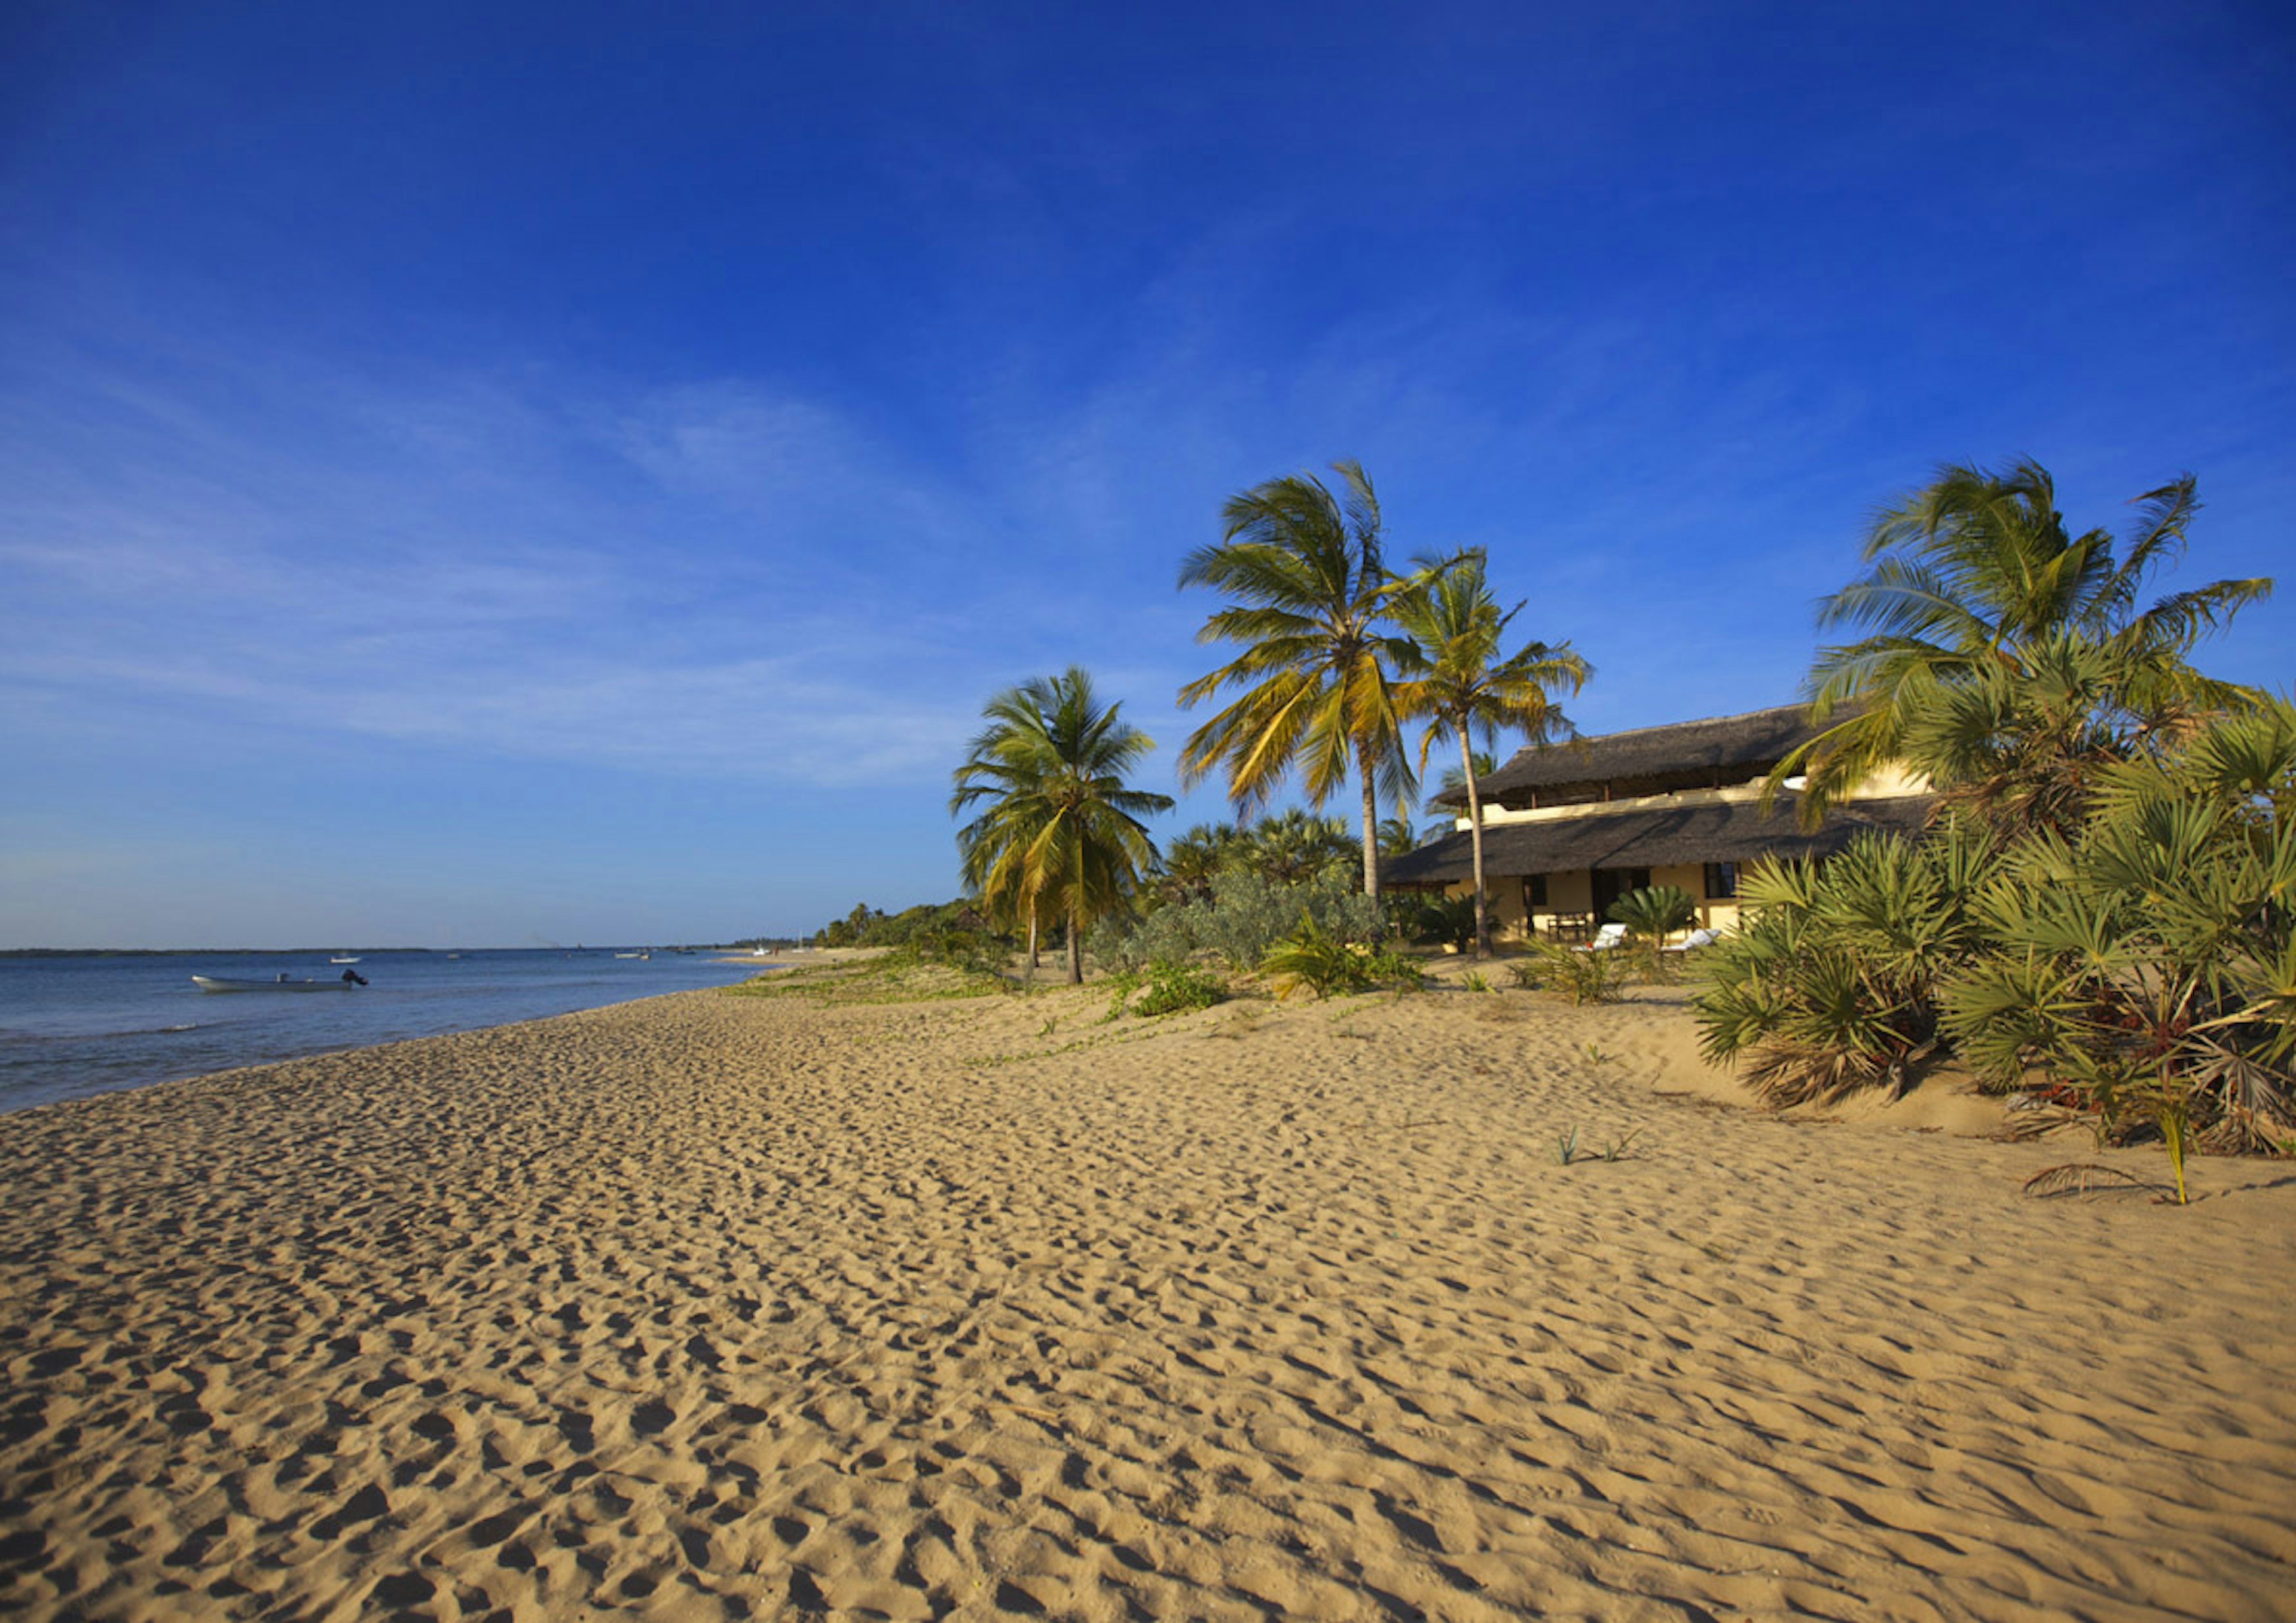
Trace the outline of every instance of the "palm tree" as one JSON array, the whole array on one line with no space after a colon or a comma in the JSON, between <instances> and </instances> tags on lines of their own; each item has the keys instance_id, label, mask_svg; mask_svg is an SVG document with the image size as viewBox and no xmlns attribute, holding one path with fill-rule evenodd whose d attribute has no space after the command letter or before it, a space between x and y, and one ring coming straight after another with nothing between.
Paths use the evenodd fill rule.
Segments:
<instances>
[{"instance_id":1,"label":"palm tree","mask_svg":"<svg viewBox=\"0 0 2296 1623\"><path fill-rule=\"evenodd\" d=\"M1436 815L1437 803L1454 794L1464 797L1469 786L1474 782L1496 771L1499 763L1495 750L1474 749L1470 750L1464 766L1447 766L1428 798L1424 809L1429 816ZM1442 813L1447 819L1455 814Z\"/></svg>"},{"instance_id":2,"label":"palm tree","mask_svg":"<svg viewBox=\"0 0 2296 1623\"><path fill-rule=\"evenodd\" d=\"M1800 812L1808 822L1892 759L1930 768L1940 786L1953 786L1952 761L1923 758L1923 728L1957 689L2026 678L2074 638L2104 655L2117 738L2124 752L2250 696L2245 690L2202 676L2185 658L2196 641L2272 590L2269 578L2224 579L2136 608L2144 578L2181 554L2197 500L2190 474L2137 498L2138 518L2119 556L2106 530L2068 535L2046 469L2022 459L2001 472L1953 464L1879 514L1863 548L1873 568L1819 605L1819 626L1864 632L1855 642L1820 648L1808 683L1814 721L1833 724L1773 772L1772 789L1795 773L1807 775Z\"/></svg>"},{"instance_id":3,"label":"palm tree","mask_svg":"<svg viewBox=\"0 0 2296 1623\"><path fill-rule=\"evenodd\" d=\"M1326 873L1343 870L1351 858L1353 844L1343 819L1314 815L1294 807L1259 820L1242 835L1231 856L1231 862L1254 869L1272 881L1287 886L1310 881Z\"/></svg>"},{"instance_id":4,"label":"palm tree","mask_svg":"<svg viewBox=\"0 0 2296 1623\"><path fill-rule=\"evenodd\" d=\"M1394 815L1380 821L1378 840L1382 856L1389 859L1406 856L1421 843L1419 832L1410 819L1410 803L1407 799L1399 803Z\"/></svg>"},{"instance_id":5,"label":"palm tree","mask_svg":"<svg viewBox=\"0 0 2296 1623\"><path fill-rule=\"evenodd\" d=\"M1236 829L1225 824L1202 824L1192 827L1170 841L1161 856L1160 888L1168 900L1177 902L1193 901L1210 894L1214 879L1245 844L1245 836Z\"/></svg>"},{"instance_id":6,"label":"palm tree","mask_svg":"<svg viewBox=\"0 0 2296 1623\"><path fill-rule=\"evenodd\" d=\"M1061 677L1036 678L996 695L983 710L989 725L972 741L970 756L954 775L951 814L981 800L988 804L957 836L965 882L989 906L1035 922L1041 910L1066 917L1070 983L1082 981L1082 940L1086 924L1123 904L1157 854L1139 817L1171 808L1171 797L1125 787L1124 774L1154 746L1145 734L1121 721L1116 702L1101 707L1085 670L1073 666Z\"/></svg>"},{"instance_id":7,"label":"palm tree","mask_svg":"<svg viewBox=\"0 0 2296 1623\"><path fill-rule=\"evenodd\" d=\"M1240 643L1243 649L1231 662L1180 689L1179 701L1189 707L1226 688L1242 691L1190 736L1178 761L1182 783L1191 785L1224 766L1231 800L1240 807L1264 805L1296 766L1309 799L1320 806L1355 772L1361 783L1363 880L1367 895L1379 895L1376 806L1382 788L1393 800L1408 783L1389 676L1408 644L1382 628L1398 585L1381 560L1379 509L1371 483L1358 463L1334 463L1341 494L1305 474L1270 480L1228 498L1224 540L1193 551L1183 562L1179 584L1213 586L1235 600L1207 619L1197 640Z\"/></svg>"},{"instance_id":8,"label":"palm tree","mask_svg":"<svg viewBox=\"0 0 2296 1623\"><path fill-rule=\"evenodd\" d=\"M1478 956L1488 956L1491 948L1480 807L1472 742L1479 737L1494 747L1500 730L1520 728L1534 742L1545 742L1570 725L1552 698L1558 690L1576 694L1593 673L1590 665L1568 645L1531 642L1507 654L1501 651L1506 627L1524 604L1503 611L1488 589L1484 553L1471 549L1447 560L1426 561L1392 605L1393 620L1414 641L1405 678L1395 688L1394 701L1400 714L1428 722L1419 746L1419 769L1423 773L1435 741L1448 734L1457 740L1469 816Z\"/></svg>"}]
</instances>

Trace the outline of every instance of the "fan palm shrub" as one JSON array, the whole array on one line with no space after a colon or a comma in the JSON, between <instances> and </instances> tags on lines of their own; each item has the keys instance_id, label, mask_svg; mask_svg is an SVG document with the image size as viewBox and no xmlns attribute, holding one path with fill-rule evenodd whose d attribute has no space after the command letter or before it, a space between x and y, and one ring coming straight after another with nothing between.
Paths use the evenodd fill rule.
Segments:
<instances>
[{"instance_id":1,"label":"fan palm shrub","mask_svg":"<svg viewBox=\"0 0 2296 1623\"><path fill-rule=\"evenodd\" d=\"M1742 927L1704 951L1696 971L1704 985L1693 1001L1704 1055L1714 1063L1735 1063L1756 1093L1775 1106L1832 1099L1857 1088L1882 1085L1894 1094L1937 1046L1939 980L1975 951L1985 937L1977 904L2002 862L1988 840L1957 820L1948 820L1920 842L1870 832L1824 864L1803 859L1755 864L1741 883Z\"/></svg>"},{"instance_id":2,"label":"fan palm shrub","mask_svg":"<svg viewBox=\"0 0 2296 1623\"><path fill-rule=\"evenodd\" d=\"M2278 697L2212 721L2176 756L2115 766L2095 786L2095 807L2073 842L2047 832L2021 844L1980 904L1994 945L1944 980L1944 1029L1979 1073L2005 1086L2035 1069L2093 1099L2110 1134L2146 1123L2159 1130L2170 1155L2182 1200L2186 1147L2234 1151L2296 1148L2296 830L2287 814L2296 802L2296 704Z\"/></svg>"}]
</instances>

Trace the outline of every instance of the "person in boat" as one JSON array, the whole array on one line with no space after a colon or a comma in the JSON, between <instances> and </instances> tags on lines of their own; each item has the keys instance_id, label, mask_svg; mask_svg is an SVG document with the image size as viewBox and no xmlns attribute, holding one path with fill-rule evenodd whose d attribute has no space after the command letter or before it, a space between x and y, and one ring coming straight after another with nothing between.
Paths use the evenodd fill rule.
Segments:
<instances>
[{"instance_id":1,"label":"person in boat","mask_svg":"<svg viewBox=\"0 0 2296 1623\"><path fill-rule=\"evenodd\" d=\"M365 986L367 982L365 978L357 973L355 970L346 969L341 977L342 981L348 985Z\"/></svg>"}]
</instances>

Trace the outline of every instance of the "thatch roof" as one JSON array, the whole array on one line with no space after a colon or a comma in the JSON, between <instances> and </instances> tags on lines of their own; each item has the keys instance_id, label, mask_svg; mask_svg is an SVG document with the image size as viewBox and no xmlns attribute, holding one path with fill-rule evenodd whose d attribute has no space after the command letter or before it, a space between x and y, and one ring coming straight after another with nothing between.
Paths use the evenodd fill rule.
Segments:
<instances>
[{"instance_id":1,"label":"thatch roof","mask_svg":"<svg viewBox=\"0 0 2296 1623\"><path fill-rule=\"evenodd\" d=\"M1742 783L1764 773L1816 734L1804 705L1792 704L1747 713L1630 730L1521 750L1495 772L1478 778L1478 793L1485 803L1527 807L1536 793L1542 805L1569 799L1573 791L1594 793L1606 787L1621 795ZM1455 791L1435 797L1437 802L1464 809L1464 791Z\"/></svg>"},{"instance_id":2,"label":"thatch roof","mask_svg":"<svg viewBox=\"0 0 2296 1623\"><path fill-rule=\"evenodd\" d=\"M1931 800L1924 797L1860 802L1833 811L1815 832L1800 828L1789 796L1782 796L1767 816L1751 802L1710 803L1578 815L1485 827L1483 843L1487 879L1596 869L1652 867L1692 863L1746 862L1763 857L1827 856L1841 850L1859 831L1870 829L1906 835L1921 829ZM1383 866L1382 883L1404 886L1446 884L1472 880L1470 833L1457 830Z\"/></svg>"}]
</instances>

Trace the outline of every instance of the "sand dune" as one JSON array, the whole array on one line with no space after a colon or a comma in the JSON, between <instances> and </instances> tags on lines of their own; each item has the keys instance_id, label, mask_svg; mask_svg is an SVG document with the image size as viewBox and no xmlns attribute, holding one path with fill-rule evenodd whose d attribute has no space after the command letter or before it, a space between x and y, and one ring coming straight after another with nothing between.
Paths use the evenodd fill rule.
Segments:
<instances>
[{"instance_id":1,"label":"sand dune","mask_svg":"<svg viewBox=\"0 0 2296 1623\"><path fill-rule=\"evenodd\" d=\"M2281 1618L2296 1586L2295 1181L2284 1163L2205 1161L2188 1211L2132 1198L2034 1201L2020 1183L2087 1143L2016 1144L1723 1109L1691 1094L1679 1011L1448 991L1098 1025L1104 993L836 1007L693 993L537 1023L255 1070L0 1117L0 1609L28 1618L1308 1617Z\"/></svg>"}]
</instances>

